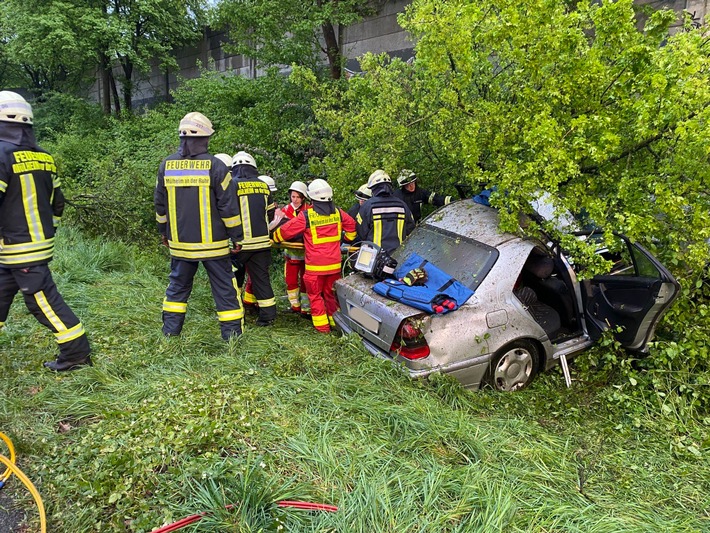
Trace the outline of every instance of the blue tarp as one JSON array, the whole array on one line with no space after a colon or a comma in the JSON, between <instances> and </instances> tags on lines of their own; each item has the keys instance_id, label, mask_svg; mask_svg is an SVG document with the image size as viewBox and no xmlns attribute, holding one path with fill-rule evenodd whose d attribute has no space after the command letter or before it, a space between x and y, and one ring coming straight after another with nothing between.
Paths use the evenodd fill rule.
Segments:
<instances>
[{"instance_id":1,"label":"blue tarp","mask_svg":"<svg viewBox=\"0 0 710 533\"><path fill-rule=\"evenodd\" d=\"M388 279L375 284L373 289L376 293L402 303L430 313L446 313L456 309L467 301L474 293L473 291L446 273L417 254L411 254L394 272L395 279ZM422 285L410 286L400 281L407 273L416 268L421 268L427 272L427 281Z\"/></svg>"}]
</instances>

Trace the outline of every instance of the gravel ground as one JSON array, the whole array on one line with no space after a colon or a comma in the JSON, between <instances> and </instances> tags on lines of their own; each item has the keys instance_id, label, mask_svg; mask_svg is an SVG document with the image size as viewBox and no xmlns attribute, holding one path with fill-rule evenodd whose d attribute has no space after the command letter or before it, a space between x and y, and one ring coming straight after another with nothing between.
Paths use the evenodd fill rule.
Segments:
<instances>
[{"instance_id":1,"label":"gravel ground","mask_svg":"<svg viewBox=\"0 0 710 533\"><path fill-rule=\"evenodd\" d=\"M0 532L5 533L23 533L27 531L21 524L23 523L25 516L24 512L16 508L13 501L8 492L8 488L6 487L0 490Z\"/></svg>"}]
</instances>

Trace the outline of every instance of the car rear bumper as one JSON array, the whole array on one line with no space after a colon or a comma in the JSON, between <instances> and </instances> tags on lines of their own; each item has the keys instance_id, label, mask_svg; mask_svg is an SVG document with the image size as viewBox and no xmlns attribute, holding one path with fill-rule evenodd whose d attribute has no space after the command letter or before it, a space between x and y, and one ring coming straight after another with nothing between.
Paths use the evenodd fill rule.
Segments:
<instances>
[{"instance_id":1,"label":"car rear bumper","mask_svg":"<svg viewBox=\"0 0 710 533\"><path fill-rule=\"evenodd\" d=\"M395 363L402 362L401 368L412 378L425 378L434 373L446 373L458 380L465 388L478 389L490 364L491 354L480 355L474 358L446 365L434 367L411 368L411 364L422 365L423 360L410 361L391 355L361 336L359 336L363 345L368 352L377 357ZM339 310L333 317L337 327L345 335L358 332L349 326L347 320Z\"/></svg>"}]
</instances>

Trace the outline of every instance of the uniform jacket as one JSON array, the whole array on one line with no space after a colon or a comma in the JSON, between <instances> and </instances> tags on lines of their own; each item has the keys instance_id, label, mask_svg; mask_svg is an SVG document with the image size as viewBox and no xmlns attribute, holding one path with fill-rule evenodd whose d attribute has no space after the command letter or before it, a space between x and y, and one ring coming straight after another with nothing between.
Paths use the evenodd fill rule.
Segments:
<instances>
[{"instance_id":1,"label":"uniform jacket","mask_svg":"<svg viewBox=\"0 0 710 533\"><path fill-rule=\"evenodd\" d=\"M345 240L352 241L356 234L356 223L347 213L340 208L336 208L335 213L328 215L320 215L313 209L302 210L296 217L274 231L273 238L274 242L280 242L291 240L299 235L303 236L305 250L306 272L324 275L339 273L341 268L341 253L340 249L341 235L344 231Z\"/></svg>"},{"instance_id":2,"label":"uniform jacket","mask_svg":"<svg viewBox=\"0 0 710 533\"><path fill-rule=\"evenodd\" d=\"M371 241L383 248L387 253L392 253L415 227L415 223L411 212L404 201L388 193L375 196L363 203L356 218L357 222L357 236L360 241Z\"/></svg>"},{"instance_id":3,"label":"uniform jacket","mask_svg":"<svg viewBox=\"0 0 710 533\"><path fill-rule=\"evenodd\" d=\"M164 160L160 166L154 196L156 215L159 232L167 237L171 255L176 258L197 261L229 256L229 238L238 243L242 237L241 221L233 182L227 168L222 161L207 153L184 159L176 152Z\"/></svg>"},{"instance_id":4,"label":"uniform jacket","mask_svg":"<svg viewBox=\"0 0 710 533\"><path fill-rule=\"evenodd\" d=\"M394 191L394 196L403 200L407 205L412 213L414 220L419 223L421 216L421 205L425 203L439 207L444 205L448 205L452 200L451 196L443 196L417 186L413 192L406 191L403 187Z\"/></svg>"},{"instance_id":5,"label":"uniform jacket","mask_svg":"<svg viewBox=\"0 0 710 533\"><path fill-rule=\"evenodd\" d=\"M0 140L0 239L0 265L10 268L20 268L49 262L53 257L55 228L58 225L64 209L64 199L56 173L54 158L42 148L15 144Z\"/></svg>"},{"instance_id":6,"label":"uniform jacket","mask_svg":"<svg viewBox=\"0 0 710 533\"><path fill-rule=\"evenodd\" d=\"M281 245L284 250L284 254L288 259L297 260L305 260L305 255L303 237L304 236L300 235L293 239L283 242ZM297 210L293 205L294 204L290 203L281 210L285 216L282 226L290 220L296 218L300 212L305 210L311 207L310 204L303 203Z\"/></svg>"},{"instance_id":7,"label":"uniform jacket","mask_svg":"<svg viewBox=\"0 0 710 533\"><path fill-rule=\"evenodd\" d=\"M243 250L250 251L269 249L271 245L268 226L275 210L268 185L257 178L258 174L255 168L248 165L238 165L232 169L233 181L235 185L243 231L243 237L239 242Z\"/></svg>"}]
</instances>

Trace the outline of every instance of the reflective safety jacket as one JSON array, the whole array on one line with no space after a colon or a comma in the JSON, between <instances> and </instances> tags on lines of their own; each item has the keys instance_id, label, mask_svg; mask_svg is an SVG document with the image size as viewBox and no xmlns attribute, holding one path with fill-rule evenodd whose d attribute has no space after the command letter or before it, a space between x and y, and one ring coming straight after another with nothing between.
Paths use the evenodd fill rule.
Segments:
<instances>
[{"instance_id":1,"label":"reflective safety jacket","mask_svg":"<svg viewBox=\"0 0 710 533\"><path fill-rule=\"evenodd\" d=\"M341 253L340 249L341 233L347 241L351 241L355 238L356 223L343 209L337 208L334 214L328 215L320 215L313 209L307 209L300 212L298 216L274 231L273 238L274 242L279 243L287 240L291 240L299 235L303 236L305 251L305 268L306 272L325 275L339 273L341 268Z\"/></svg>"},{"instance_id":2,"label":"reflective safety jacket","mask_svg":"<svg viewBox=\"0 0 710 533\"><path fill-rule=\"evenodd\" d=\"M356 218L358 224L357 229L357 236L360 241L369 241L373 242L391 254L401 243L407 235L413 231L415 224L412 214L404 201L389 194L375 196L363 203Z\"/></svg>"},{"instance_id":3,"label":"reflective safety jacket","mask_svg":"<svg viewBox=\"0 0 710 533\"><path fill-rule=\"evenodd\" d=\"M403 200L407 205L412 213L415 222L419 222L421 218L421 205L424 203L439 207L449 204L452 200L452 196L443 196L417 186L413 192L406 191L403 187L394 191L394 196Z\"/></svg>"},{"instance_id":4,"label":"reflective safety jacket","mask_svg":"<svg viewBox=\"0 0 710 533\"><path fill-rule=\"evenodd\" d=\"M161 234L167 236L171 256L185 260L200 261L229 256L229 238L236 242L242 239L241 222L233 183L228 170L224 163L207 152L190 158L182 158L177 152L165 159L160 166L154 196L157 224Z\"/></svg>"},{"instance_id":5,"label":"reflective safety jacket","mask_svg":"<svg viewBox=\"0 0 710 533\"><path fill-rule=\"evenodd\" d=\"M51 155L42 149L16 145L5 141L0 141L0 265L9 268L21 268L49 262L53 257L55 228L58 225L64 209L64 199L56 173L55 161Z\"/></svg>"},{"instance_id":6,"label":"reflective safety jacket","mask_svg":"<svg viewBox=\"0 0 710 533\"><path fill-rule=\"evenodd\" d=\"M271 193L267 184L256 177L249 177L249 174L242 173L239 177L234 177L233 182L236 187L236 192L243 231L243 236L239 243L245 251L268 249L271 245L269 233L269 215L275 210L272 206Z\"/></svg>"},{"instance_id":7,"label":"reflective safety jacket","mask_svg":"<svg viewBox=\"0 0 710 533\"><path fill-rule=\"evenodd\" d=\"M288 259L297 260L305 260L305 249L302 235L300 235L289 241L285 241L280 245L284 250L284 254ZM290 220L296 218L300 212L310 208L310 204L302 204L300 208L295 208L291 202L281 210L285 216L284 223L286 223Z\"/></svg>"}]
</instances>

